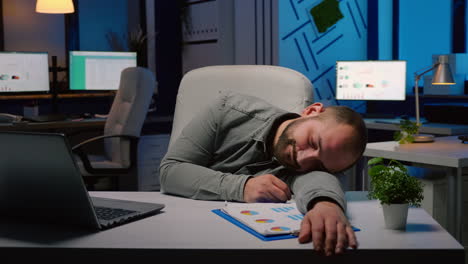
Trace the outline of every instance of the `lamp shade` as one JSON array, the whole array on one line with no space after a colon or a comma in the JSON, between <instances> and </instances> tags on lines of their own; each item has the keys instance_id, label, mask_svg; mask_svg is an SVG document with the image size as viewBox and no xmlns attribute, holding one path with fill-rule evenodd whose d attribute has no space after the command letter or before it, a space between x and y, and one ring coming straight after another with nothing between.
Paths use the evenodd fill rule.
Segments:
<instances>
[{"instance_id":1,"label":"lamp shade","mask_svg":"<svg viewBox=\"0 0 468 264\"><path fill-rule=\"evenodd\" d=\"M455 82L451 71L450 66L447 61L447 57L443 55L439 57L439 61L434 68L435 72L433 77L432 84L437 85L451 85L455 84Z\"/></svg>"},{"instance_id":2,"label":"lamp shade","mask_svg":"<svg viewBox=\"0 0 468 264\"><path fill-rule=\"evenodd\" d=\"M74 12L74 8L73 1L71 0L37 0L36 5L36 12L41 13L63 14L68 13L72 13Z\"/></svg>"}]
</instances>

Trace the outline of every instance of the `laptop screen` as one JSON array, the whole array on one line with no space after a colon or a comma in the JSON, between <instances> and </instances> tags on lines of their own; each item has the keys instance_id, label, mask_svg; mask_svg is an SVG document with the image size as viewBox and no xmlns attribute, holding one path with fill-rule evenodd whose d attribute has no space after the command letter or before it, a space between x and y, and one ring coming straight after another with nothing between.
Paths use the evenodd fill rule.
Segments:
<instances>
[{"instance_id":1,"label":"laptop screen","mask_svg":"<svg viewBox=\"0 0 468 264\"><path fill-rule=\"evenodd\" d=\"M16 132L0 132L0 156L4 157L0 161L0 216L4 216L24 219L32 223L41 222L62 224L85 227L89 229L96 230L107 228L126 223L159 212L164 206L163 204L149 203L90 197L83 181L78 165L66 138L63 134ZM106 209L104 218L99 218L95 208ZM119 214L107 214L115 208ZM129 214L122 215L124 211ZM111 216L114 218L106 219Z\"/></svg>"}]
</instances>

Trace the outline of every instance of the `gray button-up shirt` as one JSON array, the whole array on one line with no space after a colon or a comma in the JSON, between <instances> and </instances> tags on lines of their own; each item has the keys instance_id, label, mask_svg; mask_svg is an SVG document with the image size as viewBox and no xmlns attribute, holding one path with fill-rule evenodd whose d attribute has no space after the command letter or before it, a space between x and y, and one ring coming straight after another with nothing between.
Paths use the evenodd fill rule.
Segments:
<instances>
[{"instance_id":1,"label":"gray button-up shirt","mask_svg":"<svg viewBox=\"0 0 468 264\"><path fill-rule=\"evenodd\" d=\"M319 197L325 197L333 199L344 209L346 208L344 194L336 177L326 172L314 171L307 173L299 173L286 168L278 163L270 153L269 149L270 139L274 134L280 122L300 116L294 113L289 113L255 97L237 94L225 94L220 96L219 100L205 111L195 117L182 131L178 139L172 144L161 163L160 168L161 192L179 195L195 199L214 200L243 201L244 186L248 178L266 174L272 174L286 182L294 195L299 210L305 215L309 201Z\"/></svg>"}]
</instances>

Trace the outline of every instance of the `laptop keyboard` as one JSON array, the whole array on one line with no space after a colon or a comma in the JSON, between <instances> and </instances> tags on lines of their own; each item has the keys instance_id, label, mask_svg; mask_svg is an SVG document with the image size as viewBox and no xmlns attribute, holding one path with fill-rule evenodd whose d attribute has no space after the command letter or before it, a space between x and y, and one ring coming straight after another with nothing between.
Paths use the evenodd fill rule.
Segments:
<instances>
[{"instance_id":1,"label":"laptop keyboard","mask_svg":"<svg viewBox=\"0 0 468 264\"><path fill-rule=\"evenodd\" d=\"M137 211L128 210L124 209L113 208L103 207L99 207L95 206L94 208L98 219L107 220L111 220L120 217L137 212Z\"/></svg>"}]
</instances>

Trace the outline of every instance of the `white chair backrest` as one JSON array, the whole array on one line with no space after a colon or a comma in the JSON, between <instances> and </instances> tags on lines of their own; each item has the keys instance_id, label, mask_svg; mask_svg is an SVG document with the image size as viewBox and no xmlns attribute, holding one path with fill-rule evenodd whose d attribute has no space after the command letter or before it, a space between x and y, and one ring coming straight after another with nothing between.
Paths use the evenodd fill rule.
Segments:
<instances>
[{"instance_id":1,"label":"white chair backrest","mask_svg":"<svg viewBox=\"0 0 468 264\"><path fill-rule=\"evenodd\" d=\"M111 107L104 129L104 135L112 135L123 134L127 135L140 136L142 127L146 118L147 113L157 83L154 75L149 69L141 67L130 67L122 70L119 87ZM107 156L113 161L121 163L125 165L129 164L129 141L118 138L105 139L104 143Z\"/></svg>"},{"instance_id":2,"label":"white chair backrest","mask_svg":"<svg viewBox=\"0 0 468 264\"><path fill-rule=\"evenodd\" d=\"M313 87L309 79L302 74L294 70L279 66L261 65L227 65L225 66L209 66L193 70L184 75L180 84L177 97L170 142L170 146L180 134L182 130L195 115L206 107L223 91L231 91L255 96L263 99L279 107L291 112L300 113L302 110L313 102Z\"/></svg>"}]
</instances>

